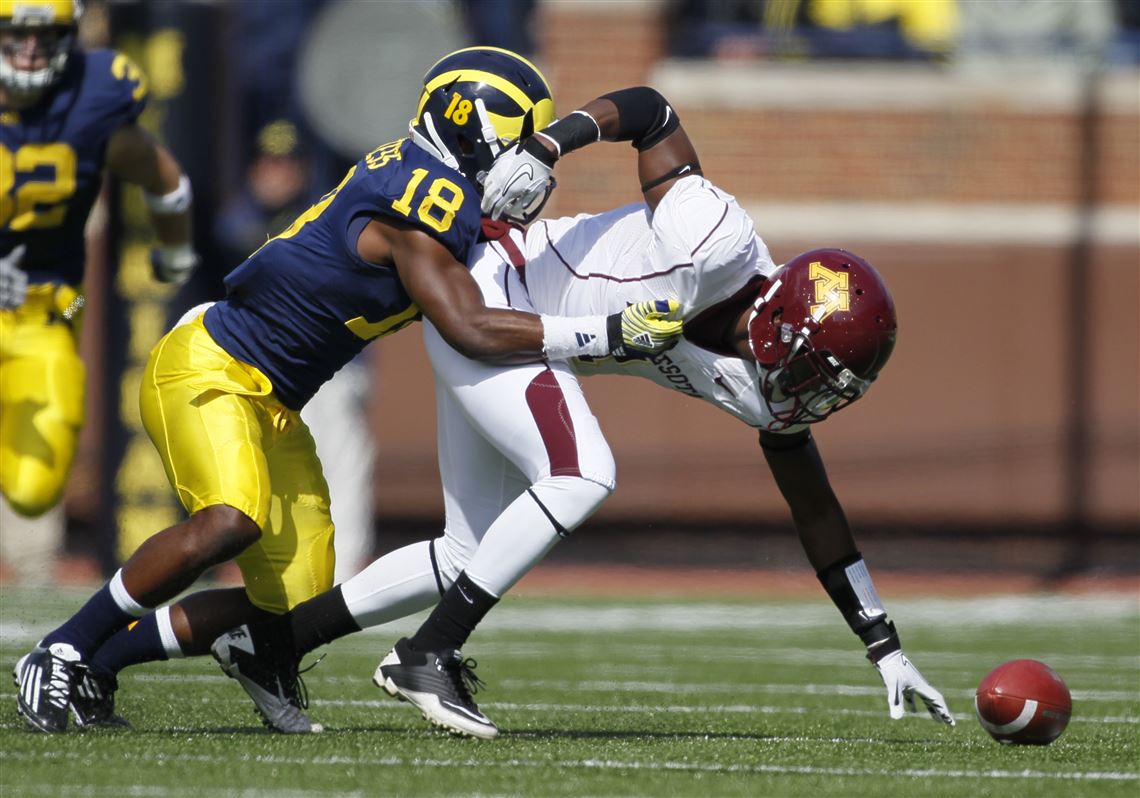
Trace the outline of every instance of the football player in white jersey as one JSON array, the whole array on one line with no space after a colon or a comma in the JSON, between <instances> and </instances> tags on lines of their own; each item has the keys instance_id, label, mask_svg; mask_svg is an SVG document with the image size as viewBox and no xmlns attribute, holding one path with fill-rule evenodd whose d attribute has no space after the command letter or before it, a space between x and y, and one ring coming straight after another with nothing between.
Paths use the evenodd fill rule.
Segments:
<instances>
[{"instance_id":1,"label":"football player in white jersey","mask_svg":"<svg viewBox=\"0 0 1140 798\"><path fill-rule=\"evenodd\" d=\"M695 150L664 98L649 88L634 88L603 96L501 155L485 178L484 212L515 222L529 222L549 193L554 160L593 141L631 141L639 152L639 173L646 202L597 215L536 222L527 232L510 223L484 222L485 243L472 256L471 269L488 306L567 316L607 313L646 298L666 297L680 302L685 339L669 351L650 359L614 358L510 367L491 366L466 359L448 347L429 323L423 329L436 377L440 463L447 515L444 536L387 554L344 584L295 608L270 627L241 627L215 642L215 655L225 666L247 651L258 655L241 661L242 683L258 704L293 694L299 656L341 636L406 615L441 600L414 636L400 640L375 671L375 684L415 704L429 721L460 734L491 739L498 730L472 701L473 672L459 651L484 614L550 547L589 515L614 487L613 459L573 375L603 372L638 375L710 402L759 430L761 449L789 506L809 562L885 681L891 718L900 718L918 697L935 719L955 725L944 699L905 657L824 470L808 427L859 398L874 380L893 348L896 322L890 295L872 266L842 250L814 250L777 267L741 206L703 177ZM556 418L536 412L535 395L558 393ZM518 423L530 415L534 429Z\"/></svg>"}]
</instances>

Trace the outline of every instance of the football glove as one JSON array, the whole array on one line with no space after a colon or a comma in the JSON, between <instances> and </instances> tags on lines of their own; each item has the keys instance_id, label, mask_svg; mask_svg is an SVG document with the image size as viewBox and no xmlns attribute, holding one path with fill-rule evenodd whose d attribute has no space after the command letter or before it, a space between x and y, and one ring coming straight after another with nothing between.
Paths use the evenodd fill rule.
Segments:
<instances>
[{"instance_id":1,"label":"football glove","mask_svg":"<svg viewBox=\"0 0 1140 798\"><path fill-rule=\"evenodd\" d=\"M21 269L19 265L26 250L26 245L21 244L12 249L8 254L0 257L0 309L8 310L16 308L23 304L27 294L28 278L26 272Z\"/></svg>"},{"instance_id":2,"label":"football glove","mask_svg":"<svg viewBox=\"0 0 1140 798\"><path fill-rule=\"evenodd\" d=\"M932 687L915 667L899 649L888 654L874 663L886 687L890 717L896 720L902 718L906 711L916 712L915 696L919 697L933 718L953 727L955 722L941 693Z\"/></svg>"},{"instance_id":3,"label":"football glove","mask_svg":"<svg viewBox=\"0 0 1140 798\"><path fill-rule=\"evenodd\" d=\"M190 277L199 264L200 258L189 243L170 246L156 246L152 248L150 257L153 275L158 281L178 285L185 283Z\"/></svg>"},{"instance_id":4,"label":"football glove","mask_svg":"<svg viewBox=\"0 0 1140 798\"><path fill-rule=\"evenodd\" d=\"M676 315L680 308L679 301L670 300L647 300L629 306L619 313L612 314L606 319L610 353L619 356L635 356L639 354L655 354L669 349L677 343L682 333L683 323Z\"/></svg>"},{"instance_id":5,"label":"football glove","mask_svg":"<svg viewBox=\"0 0 1140 798\"><path fill-rule=\"evenodd\" d=\"M540 204L551 188L553 167L556 159L541 143L532 137L506 150L496 158L483 180L482 214L493 219L509 218L518 221L529 221L529 216L533 216L535 206L541 208Z\"/></svg>"}]
</instances>

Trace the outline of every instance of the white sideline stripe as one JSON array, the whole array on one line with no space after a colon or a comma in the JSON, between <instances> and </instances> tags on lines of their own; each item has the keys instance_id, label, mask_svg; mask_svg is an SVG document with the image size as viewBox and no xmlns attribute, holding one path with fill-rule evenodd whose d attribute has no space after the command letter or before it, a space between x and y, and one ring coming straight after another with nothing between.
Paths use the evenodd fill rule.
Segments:
<instances>
[{"instance_id":1,"label":"white sideline stripe","mask_svg":"<svg viewBox=\"0 0 1140 798\"><path fill-rule=\"evenodd\" d=\"M770 632L776 629L796 630L819 625L844 629L834 607L825 600L772 603L758 600L754 602L667 601L650 604L608 603L604 606L572 602L538 606L512 602L498 606L480 626L480 632L525 632L537 630L560 632L626 631L695 632L709 631ZM1071 596L1032 593L956 599L930 598L888 601L890 616L901 626L915 624L958 630L974 630L1018 624L1054 629L1067 623L1088 623L1089 619L1101 621L1140 620L1140 610L1134 593L1124 593ZM34 643L52 623L43 619L0 622L0 642ZM6 590L5 619L17 617L21 607L13 605ZM390 624L362 632L366 636L392 636ZM28 606L24 611L42 613L43 608ZM63 610L57 620L62 620L69 610Z\"/></svg>"},{"instance_id":2,"label":"white sideline stripe","mask_svg":"<svg viewBox=\"0 0 1140 798\"><path fill-rule=\"evenodd\" d=\"M786 664L832 666L836 660L848 660L856 664L864 659L864 653L851 637L852 646L844 648L768 647L763 640L750 639L702 641L700 649L686 651L686 661L736 660L759 664L779 663ZM546 658L554 651L571 653L575 657L609 652L611 643L604 640L593 642L576 641L571 645L555 642L519 642L483 639L479 648L493 651L496 657L523 658ZM1079 669L1095 670L1100 674L1107 670L1140 671L1140 655L1089 655L1048 653L1047 658L1053 668L1064 672ZM916 657L935 662L944 672L951 666L970 667L971 673L979 667L977 653L926 648L912 650ZM656 658L675 652L677 645L669 643L634 643L622 649L644 659ZM836 619L836 635L842 638L848 630Z\"/></svg>"},{"instance_id":3,"label":"white sideline stripe","mask_svg":"<svg viewBox=\"0 0 1140 798\"><path fill-rule=\"evenodd\" d=\"M149 762L183 761L231 768L238 764L290 766L377 767L485 768L492 767L549 769L553 767L568 769L583 768L598 770L654 770L663 769L680 772L717 773L765 773L769 774L929 778L1010 779L1040 779L1074 781L1139 781L1140 774L1115 771L984 770L913 768L902 769L821 767L810 765L748 765L742 764L722 765L675 761L651 761L608 759L524 759L492 760L484 758L450 759L390 756L368 758L359 756L312 757L308 756L252 755L229 757L206 755L166 755L150 756L139 750L134 755L134 759ZM0 761L93 760L98 759L91 751L73 752L40 751L26 753L0 752Z\"/></svg>"}]
</instances>

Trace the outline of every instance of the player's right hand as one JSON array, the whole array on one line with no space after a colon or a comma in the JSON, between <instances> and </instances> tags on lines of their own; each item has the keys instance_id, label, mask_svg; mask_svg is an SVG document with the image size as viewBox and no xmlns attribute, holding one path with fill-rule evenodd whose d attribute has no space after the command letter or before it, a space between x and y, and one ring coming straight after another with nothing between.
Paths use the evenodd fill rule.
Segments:
<instances>
[{"instance_id":1,"label":"player's right hand","mask_svg":"<svg viewBox=\"0 0 1140 798\"><path fill-rule=\"evenodd\" d=\"M28 279L27 273L20 268L20 264L26 251L26 245L21 244L12 249L8 254L0 257L0 309L10 310L22 306L27 294Z\"/></svg>"},{"instance_id":2,"label":"player's right hand","mask_svg":"<svg viewBox=\"0 0 1140 798\"><path fill-rule=\"evenodd\" d=\"M897 720L903 717L906 711L916 712L915 696L920 697L932 718L954 727L955 721L941 693L931 686L901 650L896 650L874 663L887 689L887 695L890 717Z\"/></svg>"},{"instance_id":3,"label":"player's right hand","mask_svg":"<svg viewBox=\"0 0 1140 798\"><path fill-rule=\"evenodd\" d=\"M507 218L524 218L527 210L546 194L551 181L555 156L533 137L531 137L506 150L497 157L483 180L482 214L493 219Z\"/></svg>"},{"instance_id":4,"label":"player's right hand","mask_svg":"<svg viewBox=\"0 0 1140 798\"><path fill-rule=\"evenodd\" d=\"M188 280L199 265L200 259L191 245L187 243L177 245L153 247L150 254L152 270L155 278L161 282L182 285Z\"/></svg>"},{"instance_id":5,"label":"player's right hand","mask_svg":"<svg viewBox=\"0 0 1140 798\"><path fill-rule=\"evenodd\" d=\"M681 305L674 299L645 300L631 305L621 312L608 316L608 332L610 352L618 356L627 356L641 354L655 354L669 349L678 342L683 330L683 321L677 317Z\"/></svg>"}]
</instances>

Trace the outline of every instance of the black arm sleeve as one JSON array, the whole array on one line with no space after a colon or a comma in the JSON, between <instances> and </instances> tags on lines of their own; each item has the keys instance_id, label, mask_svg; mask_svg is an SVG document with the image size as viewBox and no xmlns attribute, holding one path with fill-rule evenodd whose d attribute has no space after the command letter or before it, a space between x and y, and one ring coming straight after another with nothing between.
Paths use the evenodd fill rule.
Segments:
<instances>
[{"instance_id":1,"label":"black arm sleeve","mask_svg":"<svg viewBox=\"0 0 1140 798\"><path fill-rule=\"evenodd\" d=\"M642 86L615 91L601 96L609 100L617 107L619 119L619 131L614 141L631 141L632 145L639 150L649 149L672 133L679 125L678 115L659 92L649 87Z\"/></svg>"}]
</instances>

